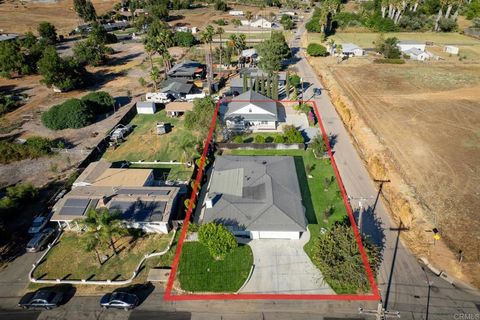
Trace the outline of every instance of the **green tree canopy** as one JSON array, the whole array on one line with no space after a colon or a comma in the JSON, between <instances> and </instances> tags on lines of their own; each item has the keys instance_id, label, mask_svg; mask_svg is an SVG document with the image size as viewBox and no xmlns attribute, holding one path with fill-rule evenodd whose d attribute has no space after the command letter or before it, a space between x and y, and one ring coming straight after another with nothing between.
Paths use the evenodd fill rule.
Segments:
<instances>
[{"instance_id":1,"label":"green tree canopy","mask_svg":"<svg viewBox=\"0 0 480 320\"><path fill-rule=\"evenodd\" d=\"M324 56L328 55L328 51L327 50L323 45L315 43L310 43L307 47L307 54L310 54L308 55L316 57L319 56Z\"/></svg>"},{"instance_id":2,"label":"green tree canopy","mask_svg":"<svg viewBox=\"0 0 480 320\"><path fill-rule=\"evenodd\" d=\"M0 75L5 78L9 78L15 73L22 74L28 72L28 66L26 62L25 56L21 53L21 48L18 42L12 41L2 41L0 44Z\"/></svg>"},{"instance_id":3,"label":"green tree canopy","mask_svg":"<svg viewBox=\"0 0 480 320\"><path fill-rule=\"evenodd\" d=\"M84 101L77 99L70 99L61 104L54 106L42 114L42 123L48 128L54 130L60 130L70 128L81 128L91 124L94 118L93 113Z\"/></svg>"},{"instance_id":4,"label":"green tree canopy","mask_svg":"<svg viewBox=\"0 0 480 320\"><path fill-rule=\"evenodd\" d=\"M93 114L102 114L113 111L114 106L115 102L114 98L108 93L103 91L95 91L97 92L92 92L82 97L81 99L87 106Z\"/></svg>"},{"instance_id":5,"label":"green tree canopy","mask_svg":"<svg viewBox=\"0 0 480 320\"><path fill-rule=\"evenodd\" d=\"M196 43L196 39L191 32L176 32L174 35L174 41L177 46L186 47L191 47Z\"/></svg>"},{"instance_id":6,"label":"green tree canopy","mask_svg":"<svg viewBox=\"0 0 480 320\"><path fill-rule=\"evenodd\" d=\"M268 72L272 72L281 70L282 64L282 60L290 56L290 49L288 45L282 32L276 31L272 31L271 38L262 42L257 48L258 53L261 57L259 64L262 69Z\"/></svg>"},{"instance_id":7,"label":"green tree canopy","mask_svg":"<svg viewBox=\"0 0 480 320\"><path fill-rule=\"evenodd\" d=\"M91 1L87 0L75 0L73 1L74 7L74 9L77 14L82 20L86 22L95 21L97 18L96 12L94 7Z\"/></svg>"},{"instance_id":8,"label":"green tree canopy","mask_svg":"<svg viewBox=\"0 0 480 320\"><path fill-rule=\"evenodd\" d=\"M41 22L39 25L37 30L41 38L42 37L49 44L55 44L57 41L57 34L55 26L49 22Z\"/></svg>"},{"instance_id":9,"label":"green tree canopy","mask_svg":"<svg viewBox=\"0 0 480 320\"><path fill-rule=\"evenodd\" d=\"M391 37L384 40L383 42L381 38L376 44L376 50L384 55L385 58L390 59L396 59L400 58L401 54L401 53L397 45L398 43L398 39L394 37Z\"/></svg>"},{"instance_id":10,"label":"green tree canopy","mask_svg":"<svg viewBox=\"0 0 480 320\"><path fill-rule=\"evenodd\" d=\"M207 247L212 257L219 259L222 259L229 253L238 246L235 236L226 228L222 225L211 222L200 226L198 233L199 242Z\"/></svg>"},{"instance_id":11,"label":"green tree canopy","mask_svg":"<svg viewBox=\"0 0 480 320\"><path fill-rule=\"evenodd\" d=\"M203 98L194 100L194 106L192 111L187 111L184 123L186 128L192 130L196 130L203 134L202 135L206 136L211 125L212 120L215 110L216 105L213 99L209 96Z\"/></svg>"}]
</instances>

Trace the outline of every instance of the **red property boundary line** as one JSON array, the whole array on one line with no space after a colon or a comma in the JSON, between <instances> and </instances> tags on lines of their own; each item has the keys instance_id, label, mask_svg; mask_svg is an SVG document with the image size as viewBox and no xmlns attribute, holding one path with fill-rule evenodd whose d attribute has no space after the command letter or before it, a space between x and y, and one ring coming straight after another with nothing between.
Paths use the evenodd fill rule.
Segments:
<instances>
[{"instance_id":1,"label":"red property boundary line","mask_svg":"<svg viewBox=\"0 0 480 320\"><path fill-rule=\"evenodd\" d=\"M173 286L180 259L181 253L186 236L187 229L193 209L193 205L197 199L197 192L200 181L203 176L205 161L211 142L218 116L219 109L222 101L218 101L216 107L202 153L197 174L190 199L190 203L187 209L186 215L178 243L166 289L164 300L169 301L196 300L329 300L352 301L377 301L381 299L379 291L374 278L373 272L369 263L366 252L361 240L361 237L356 224L352 209L349 204L345 188L340 176L326 132L319 112L315 101L300 101L302 103L312 103L328 152L349 218L367 275L372 290L372 294L357 295L351 294L340 294L336 295L328 294L172 294ZM276 102L283 103L298 103L299 101L287 101L283 100ZM237 102L252 102L247 100L243 101L239 100L234 100ZM266 102L270 100L256 102Z\"/></svg>"}]
</instances>

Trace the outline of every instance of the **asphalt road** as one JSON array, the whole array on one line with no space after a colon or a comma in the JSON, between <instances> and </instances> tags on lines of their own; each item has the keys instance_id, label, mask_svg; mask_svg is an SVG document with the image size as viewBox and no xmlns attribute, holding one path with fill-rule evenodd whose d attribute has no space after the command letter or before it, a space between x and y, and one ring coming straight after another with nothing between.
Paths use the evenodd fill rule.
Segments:
<instances>
[{"instance_id":1,"label":"asphalt road","mask_svg":"<svg viewBox=\"0 0 480 320\"><path fill-rule=\"evenodd\" d=\"M304 99L313 97L313 88L320 88L322 93L314 97L327 133L336 136L335 143L333 149L335 159L348 195L351 199L351 206L358 211L360 200L364 209L362 226L365 234L371 236L374 241L383 243L383 261L378 273L378 284L386 310L400 311L402 319L453 319L460 314L473 314L480 320L480 307L474 304L480 300L480 296L472 290L456 288L428 271L424 271L416 259L403 245L398 239L399 233L398 226L394 225L384 205L380 199L372 213L379 186L374 183L353 145L350 137L321 83L316 76L314 71L305 58L305 50L301 48L300 40L296 38L301 36L305 30L302 24L297 31L290 45L294 54L292 60L304 82L306 90L303 95ZM375 227L375 220L381 223L381 229Z\"/></svg>"}]
</instances>

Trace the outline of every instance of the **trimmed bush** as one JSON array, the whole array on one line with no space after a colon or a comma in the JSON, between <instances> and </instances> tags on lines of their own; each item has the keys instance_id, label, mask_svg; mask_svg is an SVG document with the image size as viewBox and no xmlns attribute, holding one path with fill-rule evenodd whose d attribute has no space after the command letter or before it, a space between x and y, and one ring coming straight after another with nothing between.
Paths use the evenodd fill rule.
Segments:
<instances>
[{"instance_id":1,"label":"trimmed bush","mask_svg":"<svg viewBox=\"0 0 480 320\"><path fill-rule=\"evenodd\" d=\"M191 47L196 44L196 39L191 32L176 32L174 35L174 40L176 44L177 45L183 47Z\"/></svg>"},{"instance_id":2,"label":"trimmed bush","mask_svg":"<svg viewBox=\"0 0 480 320\"><path fill-rule=\"evenodd\" d=\"M42 114L42 123L48 128L52 130L60 130L70 128L82 128L92 123L94 118L93 114L91 110L84 101L77 99L69 99L63 103L55 106Z\"/></svg>"},{"instance_id":3,"label":"trimmed bush","mask_svg":"<svg viewBox=\"0 0 480 320\"><path fill-rule=\"evenodd\" d=\"M279 134L275 135L273 142L276 143L284 143L285 141L285 137L282 135Z\"/></svg>"},{"instance_id":4,"label":"trimmed bush","mask_svg":"<svg viewBox=\"0 0 480 320\"><path fill-rule=\"evenodd\" d=\"M304 143L304 139L300 131L297 129L292 125L285 125L283 129L284 134L286 143Z\"/></svg>"},{"instance_id":5,"label":"trimmed bush","mask_svg":"<svg viewBox=\"0 0 480 320\"><path fill-rule=\"evenodd\" d=\"M238 135L234 137L233 142L239 144L243 143L243 137L239 135Z\"/></svg>"},{"instance_id":6,"label":"trimmed bush","mask_svg":"<svg viewBox=\"0 0 480 320\"><path fill-rule=\"evenodd\" d=\"M106 92L102 91L98 91L96 92L92 92L82 97L81 99L87 106L93 114L102 114L107 113L113 110L115 102L114 98Z\"/></svg>"},{"instance_id":7,"label":"trimmed bush","mask_svg":"<svg viewBox=\"0 0 480 320\"><path fill-rule=\"evenodd\" d=\"M34 136L27 139L25 144L19 144L7 141L0 141L0 163L5 164L26 159L34 159L48 154L51 152L50 148L53 147L53 142L46 138Z\"/></svg>"},{"instance_id":8,"label":"trimmed bush","mask_svg":"<svg viewBox=\"0 0 480 320\"><path fill-rule=\"evenodd\" d=\"M212 257L221 260L229 253L238 246L235 236L226 228L222 225L211 222L210 223L204 224L199 228L198 234L199 242L207 247Z\"/></svg>"},{"instance_id":9,"label":"trimmed bush","mask_svg":"<svg viewBox=\"0 0 480 320\"><path fill-rule=\"evenodd\" d=\"M312 43L308 45L307 50L307 54L310 54L308 55L316 57L319 56L327 56L328 54L327 50L323 45L315 43Z\"/></svg>"},{"instance_id":10,"label":"trimmed bush","mask_svg":"<svg viewBox=\"0 0 480 320\"><path fill-rule=\"evenodd\" d=\"M257 143L261 144L265 143L265 137L261 135L256 135L254 139L255 143Z\"/></svg>"}]
</instances>

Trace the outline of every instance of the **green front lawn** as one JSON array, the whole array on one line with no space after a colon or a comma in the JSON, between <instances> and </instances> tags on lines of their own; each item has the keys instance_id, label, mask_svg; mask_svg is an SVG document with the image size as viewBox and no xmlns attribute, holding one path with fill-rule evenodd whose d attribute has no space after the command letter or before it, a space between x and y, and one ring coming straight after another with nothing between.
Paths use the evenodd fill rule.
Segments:
<instances>
[{"instance_id":1,"label":"green front lawn","mask_svg":"<svg viewBox=\"0 0 480 320\"><path fill-rule=\"evenodd\" d=\"M198 242L185 242L183 246L179 268L178 276L182 290L197 292L235 292L240 289L248 277L253 261L253 255L249 245L240 245L230 253L222 260L215 260L210 254L206 246Z\"/></svg>"},{"instance_id":2,"label":"green front lawn","mask_svg":"<svg viewBox=\"0 0 480 320\"><path fill-rule=\"evenodd\" d=\"M33 276L38 279L68 279L79 280L83 279L94 280L122 280L130 278L135 268L145 254L156 252L160 252L166 249L172 235L149 234L135 240L130 237L125 237L116 240L116 244L120 252L117 256L113 255L112 250L106 247L99 248L100 256L110 255L111 256L107 261L100 265L96 256L95 251L84 251L84 238L79 234L71 232L65 232L61 237L58 243L50 251L35 271Z\"/></svg>"}]
</instances>

